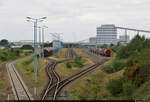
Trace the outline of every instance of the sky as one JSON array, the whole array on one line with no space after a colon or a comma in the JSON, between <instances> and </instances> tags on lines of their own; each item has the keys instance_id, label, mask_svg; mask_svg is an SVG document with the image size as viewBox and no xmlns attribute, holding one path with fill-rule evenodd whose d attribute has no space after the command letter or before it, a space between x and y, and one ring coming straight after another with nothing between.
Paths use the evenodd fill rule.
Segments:
<instances>
[{"instance_id":1,"label":"sky","mask_svg":"<svg viewBox=\"0 0 150 102\"><path fill-rule=\"evenodd\" d=\"M43 22L39 22L38 25L39 26L45 25L48 26L48 29L45 29L45 41L49 41L52 40L52 36L48 33L55 33L53 32L62 33L63 39L66 42L70 42L82 40L87 39L90 37L96 36L96 27L100 26L103 24L114 24L117 26L133 28L148 30L150 30L150 0L0 0L0 39L8 39L9 41L32 40L33 38L33 23L31 22L27 22L25 17L29 16L35 18L40 18L45 16L48 18ZM132 37L136 32L129 32L129 33ZM124 31L119 31L120 33L118 34L122 35ZM148 34L144 34L148 37L150 37L150 35Z\"/></svg>"}]
</instances>

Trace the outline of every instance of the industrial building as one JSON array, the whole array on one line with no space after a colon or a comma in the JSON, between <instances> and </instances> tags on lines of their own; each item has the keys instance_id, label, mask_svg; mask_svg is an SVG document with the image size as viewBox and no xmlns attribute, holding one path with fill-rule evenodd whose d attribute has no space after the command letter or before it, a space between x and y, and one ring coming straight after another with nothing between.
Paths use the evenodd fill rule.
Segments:
<instances>
[{"instance_id":1,"label":"industrial building","mask_svg":"<svg viewBox=\"0 0 150 102\"><path fill-rule=\"evenodd\" d=\"M125 42L129 43L130 39L129 35L125 36L126 35L120 35L119 38L119 42L122 43L127 43Z\"/></svg>"},{"instance_id":2,"label":"industrial building","mask_svg":"<svg viewBox=\"0 0 150 102\"><path fill-rule=\"evenodd\" d=\"M90 37L89 39L89 43L95 45L96 45L96 37Z\"/></svg>"},{"instance_id":3,"label":"industrial building","mask_svg":"<svg viewBox=\"0 0 150 102\"><path fill-rule=\"evenodd\" d=\"M112 44L116 45L117 43L117 30L115 26L116 25L110 24L112 25L101 25L101 27L97 27L97 34L96 41L97 45L104 45L104 44L108 45Z\"/></svg>"}]
</instances>

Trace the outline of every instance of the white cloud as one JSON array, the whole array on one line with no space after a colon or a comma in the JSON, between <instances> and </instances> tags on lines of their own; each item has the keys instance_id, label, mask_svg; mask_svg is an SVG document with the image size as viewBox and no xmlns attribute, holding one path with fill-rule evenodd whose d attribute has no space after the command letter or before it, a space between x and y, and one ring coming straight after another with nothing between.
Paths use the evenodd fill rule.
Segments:
<instances>
[{"instance_id":1,"label":"white cloud","mask_svg":"<svg viewBox=\"0 0 150 102\"><path fill-rule=\"evenodd\" d=\"M32 26L33 24L26 22L25 16L37 17L41 17L46 16L48 17L46 22L40 23L40 25L44 24L48 26L50 28L45 32L47 32L46 36L46 40L50 40L50 36L49 36L48 32L63 32L64 37L64 40L69 41L75 41L85 39L91 36L95 36L96 34L96 27L101 25L102 24L113 23L119 26L133 27L141 29L150 29L150 15L149 11L150 7L150 1L148 0L1 0L0 3L0 17L1 15L0 23L1 21L0 28L0 38L7 38L11 40L33 39L33 31Z\"/></svg>"}]
</instances>

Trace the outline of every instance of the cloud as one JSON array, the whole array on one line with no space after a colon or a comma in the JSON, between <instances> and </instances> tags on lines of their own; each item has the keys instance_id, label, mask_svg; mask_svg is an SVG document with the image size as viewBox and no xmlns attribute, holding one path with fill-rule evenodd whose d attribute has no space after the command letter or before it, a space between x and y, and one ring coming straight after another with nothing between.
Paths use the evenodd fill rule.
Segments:
<instances>
[{"instance_id":1,"label":"cloud","mask_svg":"<svg viewBox=\"0 0 150 102\"><path fill-rule=\"evenodd\" d=\"M31 23L26 22L26 17L29 16L37 18L41 17L46 16L48 17L46 21L38 24L41 25L46 25L49 27L45 34L46 38L46 40L50 40L51 38L49 34L47 33L52 32L63 32L63 37L65 41L75 41L85 39L92 36L96 36L96 27L101 25L102 24L116 24L117 26L121 26L132 27L142 29L150 29L150 15L149 11L150 7L150 1L148 0L93 0L1 0L0 3L0 17L1 15L0 23L1 21L0 30L0 34L1 32L0 38L4 38L4 37L10 40L18 40L18 41L23 39L27 40L29 39L33 39L33 24Z\"/></svg>"}]
</instances>

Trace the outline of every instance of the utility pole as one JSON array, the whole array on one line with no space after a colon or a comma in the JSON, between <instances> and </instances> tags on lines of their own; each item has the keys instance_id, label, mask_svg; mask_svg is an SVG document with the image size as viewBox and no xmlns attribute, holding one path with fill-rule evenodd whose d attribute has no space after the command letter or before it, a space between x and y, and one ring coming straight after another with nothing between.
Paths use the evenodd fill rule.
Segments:
<instances>
[{"instance_id":1,"label":"utility pole","mask_svg":"<svg viewBox=\"0 0 150 102\"><path fill-rule=\"evenodd\" d=\"M46 20L46 17L44 17L37 19L29 17L27 17L27 21L29 22L33 22L34 24L34 66L35 78L35 82L37 82L37 46L38 48L37 39L37 24L38 22L42 22L45 18Z\"/></svg>"},{"instance_id":2,"label":"utility pole","mask_svg":"<svg viewBox=\"0 0 150 102\"><path fill-rule=\"evenodd\" d=\"M127 44L127 29L125 29L125 41Z\"/></svg>"},{"instance_id":3,"label":"utility pole","mask_svg":"<svg viewBox=\"0 0 150 102\"><path fill-rule=\"evenodd\" d=\"M37 27L39 28L39 66L41 66L41 27Z\"/></svg>"},{"instance_id":4,"label":"utility pole","mask_svg":"<svg viewBox=\"0 0 150 102\"><path fill-rule=\"evenodd\" d=\"M42 61L44 64L44 29L49 27L45 26L42 26Z\"/></svg>"}]
</instances>

